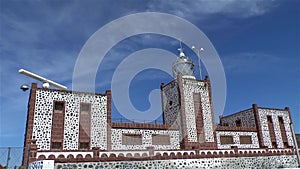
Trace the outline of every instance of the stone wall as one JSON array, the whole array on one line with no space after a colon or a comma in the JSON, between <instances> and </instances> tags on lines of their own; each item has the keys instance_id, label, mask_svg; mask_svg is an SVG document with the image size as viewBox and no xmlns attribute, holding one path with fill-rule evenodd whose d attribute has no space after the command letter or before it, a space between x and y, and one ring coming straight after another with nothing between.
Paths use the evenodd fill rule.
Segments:
<instances>
[{"instance_id":1,"label":"stone wall","mask_svg":"<svg viewBox=\"0 0 300 169\"><path fill-rule=\"evenodd\" d=\"M187 136L188 141L191 142L198 142L197 130L196 121L197 115L195 111L194 103L194 93L199 93L200 95L200 100L202 111L203 124L203 128L198 130L203 130L204 132L204 141L207 142L214 142L214 128L213 130L214 123L212 110L207 82L202 81L198 81L194 79L186 79L182 78L183 82L182 80L183 90L182 97L184 97L184 105L182 105L184 108L186 124Z\"/></svg>"},{"instance_id":2,"label":"stone wall","mask_svg":"<svg viewBox=\"0 0 300 169\"><path fill-rule=\"evenodd\" d=\"M249 132L225 131L217 131L216 134L217 141L217 145L219 149L229 149L233 146L236 146L238 148L259 148L259 144L258 139L257 132ZM233 144L221 144L220 140L220 136L232 136L233 138ZM251 138L252 144L241 144L240 141L240 136L251 136Z\"/></svg>"},{"instance_id":3,"label":"stone wall","mask_svg":"<svg viewBox=\"0 0 300 169\"><path fill-rule=\"evenodd\" d=\"M212 158L190 159L166 160L137 161L131 161L109 162L93 162L71 163L55 163L55 169L90 169L111 168L134 169L138 169L143 168L141 169L164 168L174 169L199 168L209 168L226 169L231 168L229 169L252 168L282 168L284 167L289 168L293 168L298 166L296 156L294 155L283 155L279 156L252 157L227 158Z\"/></svg>"},{"instance_id":4,"label":"stone wall","mask_svg":"<svg viewBox=\"0 0 300 169\"><path fill-rule=\"evenodd\" d=\"M179 116L180 110L179 95L178 86L176 80L174 80L168 84L164 86L162 86L162 103L163 109L164 115L163 113L164 119L164 123L172 125L172 124L177 123L177 120Z\"/></svg>"},{"instance_id":5,"label":"stone wall","mask_svg":"<svg viewBox=\"0 0 300 169\"><path fill-rule=\"evenodd\" d=\"M51 132L52 126L56 122L52 120L54 110L54 101L61 101L65 103L64 112L64 126L62 127L63 131L63 150L78 150L79 135L79 131L80 107L80 103L91 103L91 126L90 141L91 139L90 147L99 147L102 149L107 149L107 96L98 94L77 92L65 91L46 89L38 89L36 92L36 101L34 113L33 130L32 139L36 140L38 150L51 150Z\"/></svg>"},{"instance_id":6,"label":"stone wall","mask_svg":"<svg viewBox=\"0 0 300 169\"><path fill-rule=\"evenodd\" d=\"M236 127L236 121L239 120L241 121L241 127L256 127L255 121L255 117L253 111L253 109L249 109L224 117L221 117L220 121L221 125L226 126L231 126Z\"/></svg>"},{"instance_id":7,"label":"stone wall","mask_svg":"<svg viewBox=\"0 0 300 169\"><path fill-rule=\"evenodd\" d=\"M182 127L181 116L180 112L181 112L179 88L178 89L178 84L176 80L174 80L166 85L161 84L163 85L161 86L162 102L162 106L163 112L164 124L173 125L177 125L179 128L179 140L182 140Z\"/></svg>"},{"instance_id":8,"label":"stone wall","mask_svg":"<svg viewBox=\"0 0 300 169\"><path fill-rule=\"evenodd\" d=\"M111 134L112 144L111 146L112 150L146 150L148 146L149 147L154 147L154 149L162 149L166 150L171 149L178 149L180 148L179 143L179 131L177 130L161 130L131 129L117 129L113 128L115 129L111 129ZM142 137L142 143L139 145L123 145L122 142L122 134L130 134L141 135ZM170 140L170 144L166 145L154 145L152 142L153 135L164 135L169 136Z\"/></svg>"},{"instance_id":9,"label":"stone wall","mask_svg":"<svg viewBox=\"0 0 300 169\"><path fill-rule=\"evenodd\" d=\"M258 108L258 114L260 122L260 129L262 133L262 140L264 144L264 146L266 146L269 148L284 148L283 138L283 134L284 134L287 140L288 144L288 146L294 146L292 134L290 126L290 121L289 112L286 110L274 109L262 108ZM285 133L281 133L284 131L281 131L279 121L279 117L282 117L283 121L284 129ZM271 120L269 120L272 125L269 124L267 116L269 116ZM273 139L276 143L275 147L272 145ZM274 133L274 136L271 136L272 133Z\"/></svg>"}]
</instances>

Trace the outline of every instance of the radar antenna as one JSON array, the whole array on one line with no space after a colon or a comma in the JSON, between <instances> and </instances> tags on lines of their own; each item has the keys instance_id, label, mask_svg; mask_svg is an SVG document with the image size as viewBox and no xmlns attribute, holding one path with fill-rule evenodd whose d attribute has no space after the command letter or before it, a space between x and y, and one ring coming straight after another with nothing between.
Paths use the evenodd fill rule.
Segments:
<instances>
[{"instance_id":1,"label":"radar antenna","mask_svg":"<svg viewBox=\"0 0 300 169\"><path fill-rule=\"evenodd\" d=\"M62 85L50 80L38 75L23 69L20 69L19 72L20 73L27 76L40 81L43 82L43 87L45 88L49 88L50 85L62 90L66 90L67 88L67 87Z\"/></svg>"}]
</instances>

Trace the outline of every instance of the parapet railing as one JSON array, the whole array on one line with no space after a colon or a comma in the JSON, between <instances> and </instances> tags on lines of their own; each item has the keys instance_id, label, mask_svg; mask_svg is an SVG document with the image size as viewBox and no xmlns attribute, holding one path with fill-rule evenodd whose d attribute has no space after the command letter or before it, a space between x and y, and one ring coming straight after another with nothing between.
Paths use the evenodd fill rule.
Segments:
<instances>
[{"instance_id":1,"label":"parapet railing","mask_svg":"<svg viewBox=\"0 0 300 169\"><path fill-rule=\"evenodd\" d=\"M109 161L125 161L132 160L130 161L151 160L156 160L179 159L186 159L209 158L236 157L248 157L265 156L288 155L295 155L295 151L291 148L281 149L228 149L206 150L165 150L167 151L159 150L154 150L152 146L146 150L136 150L128 151L130 150L118 151L103 151L96 149L89 151L85 151L51 152L37 152L36 155L35 160L47 160L45 159L54 160L57 162L86 162Z\"/></svg>"}]
</instances>

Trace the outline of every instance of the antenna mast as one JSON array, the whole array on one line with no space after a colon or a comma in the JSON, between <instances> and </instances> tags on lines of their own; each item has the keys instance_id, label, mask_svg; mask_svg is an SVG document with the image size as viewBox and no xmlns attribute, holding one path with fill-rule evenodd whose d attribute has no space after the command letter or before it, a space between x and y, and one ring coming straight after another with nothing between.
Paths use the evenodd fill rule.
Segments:
<instances>
[{"instance_id":1,"label":"antenna mast","mask_svg":"<svg viewBox=\"0 0 300 169\"><path fill-rule=\"evenodd\" d=\"M194 46L192 46L192 50L196 52L198 57L198 64L199 68L200 80L202 80L202 70L201 65L200 52L203 52L204 50L204 48L196 49L196 47Z\"/></svg>"}]
</instances>

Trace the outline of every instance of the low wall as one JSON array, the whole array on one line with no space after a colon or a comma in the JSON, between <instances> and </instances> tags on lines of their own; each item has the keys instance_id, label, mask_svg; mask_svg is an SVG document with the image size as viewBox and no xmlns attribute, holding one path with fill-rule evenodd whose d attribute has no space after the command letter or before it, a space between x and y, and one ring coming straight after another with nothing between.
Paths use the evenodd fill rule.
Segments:
<instances>
[{"instance_id":1,"label":"low wall","mask_svg":"<svg viewBox=\"0 0 300 169\"><path fill-rule=\"evenodd\" d=\"M184 168L209 168L226 169L231 168L229 169L252 168L284 168L282 167L290 168L294 168L298 166L297 159L295 155L283 155L279 156L275 156L255 157L242 157L220 158L211 158L189 159L165 160L140 161L130 161L108 162L93 162L71 163L55 163L55 169L88 169L111 168L142 168L144 169L161 168L177 169Z\"/></svg>"}]
</instances>

